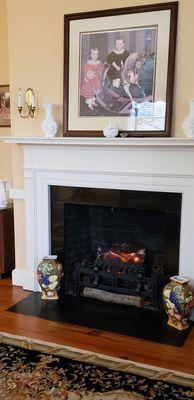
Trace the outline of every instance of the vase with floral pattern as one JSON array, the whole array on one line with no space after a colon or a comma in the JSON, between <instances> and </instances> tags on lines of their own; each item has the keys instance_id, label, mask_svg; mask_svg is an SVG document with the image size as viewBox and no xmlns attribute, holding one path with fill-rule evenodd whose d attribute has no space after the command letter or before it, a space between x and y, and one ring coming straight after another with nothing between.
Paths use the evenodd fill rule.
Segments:
<instances>
[{"instance_id":1,"label":"vase with floral pattern","mask_svg":"<svg viewBox=\"0 0 194 400\"><path fill-rule=\"evenodd\" d=\"M39 284L42 290L42 299L51 300L57 300L59 297L58 292L60 288L61 281L63 274L63 269L62 264L58 261L57 260L57 256L47 256L49 257L44 257L42 261L39 264L37 270L37 276Z\"/></svg>"},{"instance_id":2,"label":"vase with floral pattern","mask_svg":"<svg viewBox=\"0 0 194 400\"><path fill-rule=\"evenodd\" d=\"M189 326L188 319L189 315L192 305L193 301L193 297L192 292L188 284L189 280L180 276L174 276L170 278L171 282L166 285L163 290L163 299L164 303L168 316L168 325L169 325L181 331L187 329Z\"/></svg>"}]
</instances>

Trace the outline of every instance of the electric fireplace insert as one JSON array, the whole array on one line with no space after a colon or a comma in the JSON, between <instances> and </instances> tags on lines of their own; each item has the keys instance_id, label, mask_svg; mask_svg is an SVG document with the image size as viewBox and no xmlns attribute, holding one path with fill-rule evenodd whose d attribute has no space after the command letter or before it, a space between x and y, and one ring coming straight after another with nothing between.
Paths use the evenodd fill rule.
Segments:
<instances>
[{"instance_id":1,"label":"electric fireplace insert","mask_svg":"<svg viewBox=\"0 0 194 400\"><path fill-rule=\"evenodd\" d=\"M179 256L181 209L181 193L173 193L90 188L50 186L51 208L51 246L52 254L58 255L64 265L64 280L61 291L61 296L66 295L96 299L101 301L126 305L134 305L140 308L148 308L160 310L162 302L162 289L169 277L179 273Z\"/></svg>"}]
</instances>

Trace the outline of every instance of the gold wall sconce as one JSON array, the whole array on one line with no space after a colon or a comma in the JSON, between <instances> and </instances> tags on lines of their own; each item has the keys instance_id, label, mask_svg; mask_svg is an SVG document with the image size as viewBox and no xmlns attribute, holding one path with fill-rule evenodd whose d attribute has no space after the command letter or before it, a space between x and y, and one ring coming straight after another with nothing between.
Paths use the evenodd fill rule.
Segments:
<instances>
[{"instance_id":1,"label":"gold wall sconce","mask_svg":"<svg viewBox=\"0 0 194 400\"><path fill-rule=\"evenodd\" d=\"M22 118L26 118L29 117L34 118L35 108L35 97L34 92L32 88L28 88L25 92L25 100L27 111L27 113L26 114L22 114L22 112L24 108L22 102L22 93L21 89L19 89L18 96L18 109L19 113Z\"/></svg>"}]
</instances>

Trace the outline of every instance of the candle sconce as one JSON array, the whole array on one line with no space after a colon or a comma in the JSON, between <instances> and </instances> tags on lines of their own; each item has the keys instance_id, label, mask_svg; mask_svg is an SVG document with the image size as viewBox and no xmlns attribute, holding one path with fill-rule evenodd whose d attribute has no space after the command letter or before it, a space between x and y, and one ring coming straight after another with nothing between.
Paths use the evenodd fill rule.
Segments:
<instances>
[{"instance_id":1,"label":"candle sconce","mask_svg":"<svg viewBox=\"0 0 194 400\"><path fill-rule=\"evenodd\" d=\"M21 89L19 89L18 98L18 109L19 113L22 118L26 118L29 117L34 118L35 108L35 97L34 92L32 88L28 88L25 93L25 100L27 109L27 113L26 114L22 114L23 108L24 108L22 104L22 94Z\"/></svg>"}]
</instances>

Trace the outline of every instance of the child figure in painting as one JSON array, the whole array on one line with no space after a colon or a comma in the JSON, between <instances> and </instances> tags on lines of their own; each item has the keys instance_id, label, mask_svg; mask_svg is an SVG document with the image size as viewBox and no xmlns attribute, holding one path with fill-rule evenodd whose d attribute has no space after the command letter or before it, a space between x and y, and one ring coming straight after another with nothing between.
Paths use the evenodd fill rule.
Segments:
<instances>
[{"instance_id":1,"label":"child figure in painting","mask_svg":"<svg viewBox=\"0 0 194 400\"><path fill-rule=\"evenodd\" d=\"M85 102L90 110L93 111L94 109L97 105L95 101L96 99L96 94L97 92L100 87L103 68L103 66L101 62L98 58L99 57L99 53L98 48L95 47L90 49L90 58L84 66L83 65L82 82L80 92L80 94L84 97L85 101Z\"/></svg>"},{"instance_id":2,"label":"child figure in painting","mask_svg":"<svg viewBox=\"0 0 194 400\"><path fill-rule=\"evenodd\" d=\"M115 42L115 48L108 54L107 61L110 66L109 71L108 69L107 77L112 81L118 77L118 72L120 75L120 72L124 65L126 60L129 55L129 53L125 48L125 41L123 37L117 37L116 41Z\"/></svg>"}]
</instances>

